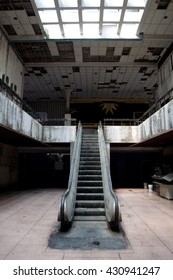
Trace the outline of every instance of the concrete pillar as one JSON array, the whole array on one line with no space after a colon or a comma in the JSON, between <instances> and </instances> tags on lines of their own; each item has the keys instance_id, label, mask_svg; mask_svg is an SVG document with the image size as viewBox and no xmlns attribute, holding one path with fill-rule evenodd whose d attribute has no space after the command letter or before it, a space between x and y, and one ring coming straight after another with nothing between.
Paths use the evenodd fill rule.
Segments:
<instances>
[{"instance_id":1,"label":"concrete pillar","mask_svg":"<svg viewBox=\"0 0 173 280\"><path fill-rule=\"evenodd\" d=\"M65 111L66 109L66 114L69 114L70 112L70 99L72 91L70 88L68 88L64 90L66 98L66 106Z\"/></svg>"},{"instance_id":2,"label":"concrete pillar","mask_svg":"<svg viewBox=\"0 0 173 280\"><path fill-rule=\"evenodd\" d=\"M64 90L66 98L65 114L65 121L64 125L71 125L71 121L70 106L70 99L72 90L69 88L68 88Z\"/></svg>"},{"instance_id":3,"label":"concrete pillar","mask_svg":"<svg viewBox=\"0 0 173 280\"><path fill-rule=\"evenodd\" d=\"M66 126L70 126L71 124L71 114L65 114L65 121L64 125Z\"/></svg>"}]
</instances>

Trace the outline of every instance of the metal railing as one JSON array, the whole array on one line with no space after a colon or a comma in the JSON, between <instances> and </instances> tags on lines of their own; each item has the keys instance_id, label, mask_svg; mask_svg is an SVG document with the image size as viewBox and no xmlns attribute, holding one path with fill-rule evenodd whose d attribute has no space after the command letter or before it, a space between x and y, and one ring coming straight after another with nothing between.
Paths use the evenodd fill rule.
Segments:
<instances>
[{"instance_id":1,"label":"metal railing","mask_svg":"<svg viewBox=\"0 0 173 280\"><path fill-rule=\"evenodd\" d=\"M104 200L105 206L106 218L110 226L113 230L119 230L119 224L121 220L121 216L119 204L117 195L113 192L111 177L110 172L110 166L109 164L107 151L102 126L100 122L99 124L98 130L99 142L100 156L102 173L102 177L104 194Z\"/></svg>"},{"instance_id":2,"label":"metal railing","mask_svg":"<svg viewBox=\"0 0 173 280\"><path fill-rule=\"evenodd\" d=\"M108 125L123 126L130 125L130 126L134 125L138 125L142 122L139 121L139 119L120 119L112 118L108 118L103 120L103 124L104 126Z\"/></svg>"},{"instance_id":3,"label":"metal railing","mask_svg":"<svg viewBox=\"0 0 173 280\"><path fill-rule=\"evenodd\" d=\"M80 122L78 125L77 135L76 140L74 146L72 157L70 172L68 184L68 187L66 191L63 195L61 199L60 210L58 215L58 219L61 223L61 229L64 230L70 226L72 222L74 214L75 204L76 200L76 196L78 177L79 166L80 158L81 146L82 132L82 127Z\"/></svg>"}]
</instances>

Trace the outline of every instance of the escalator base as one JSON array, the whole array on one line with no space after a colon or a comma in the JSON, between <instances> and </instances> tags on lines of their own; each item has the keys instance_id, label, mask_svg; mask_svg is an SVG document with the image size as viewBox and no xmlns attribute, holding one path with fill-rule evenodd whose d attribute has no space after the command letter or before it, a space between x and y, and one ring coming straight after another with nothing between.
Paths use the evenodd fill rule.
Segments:
<instances>
[{"instance_id":1,"label":"escalator base","mask_svg":"<svg viewBox=\"0 0 173 280\"><path fill-rule=\"evenodd\" d=\"M89 250L93 249L110 250L119 250L124 249L130 246L124 235L120 228L120 232L113 232L110 228L109 230L105 221L78 221L74 221L72 227L66 232L62 232L59 227L52 233L50 237L48 246L54 249L59 249L63 250L74 249Z\"/></svg>"}]
</instances>

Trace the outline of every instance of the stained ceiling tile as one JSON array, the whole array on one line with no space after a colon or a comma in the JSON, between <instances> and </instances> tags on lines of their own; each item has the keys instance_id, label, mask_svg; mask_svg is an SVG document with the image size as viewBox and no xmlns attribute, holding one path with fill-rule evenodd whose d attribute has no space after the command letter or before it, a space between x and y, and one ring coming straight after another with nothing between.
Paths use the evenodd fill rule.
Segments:
<instances>
[{"instance_id":1,"label":"stained ceiling tile","mask_svg":"<svg viewBox=\"0 0 173 280\"><path fill-rule=\"evenodd\" d=\"M13 25L15 31L17 35L25 35L25 32L23 27L19 24L14 24L16 25Z\"/></svg>"},{"instance_id":2,"label":"stained ceiling tile","mask_svg":"<svg viewBox=\"0 0 173 280\"><path fill-rule=\"evenodd\" d=\"M28 24L22 24L22 26L24 30L26 35L35 35L34 29L33 29L32 25Z\"/></svg>"},{"instance_id":3,"label":"stained ceiling tile","mask_svg":"<svg viewBox=\"0 0 173 280\"><path fill-rule=\"evenodd\" d=\"M25 10L15 10L15 17L17 17L20 22L20 23L25 24L29 24L30 23L29 20L28 16Z\"/></svg>"}]
</instances>

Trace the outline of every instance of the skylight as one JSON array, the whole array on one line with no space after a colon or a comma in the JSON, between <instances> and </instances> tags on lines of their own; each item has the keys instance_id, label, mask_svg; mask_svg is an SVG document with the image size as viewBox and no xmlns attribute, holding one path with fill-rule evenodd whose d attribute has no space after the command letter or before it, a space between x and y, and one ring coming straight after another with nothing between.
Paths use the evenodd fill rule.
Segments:
<instances>
[{"instance_id":1,"label":"skylight","mask_svg":"<svg viewBox=\"0 0 173 280\"><path fill-rule=\"evenodd\" d=\"M59 6L62 7L78 7L78 1L76 0L59 0L58 3L59 1ZM48 1L50 0L46 0Z\"/></svg>"},{"instance_id":2,"label":"skylight","mask_svg":"<svg viewBox=\"0 0 173 280\"><path fill-rule=\"evenodd\" d=\"M83 21L86 22L94 22L92 21L96 22L94 21L98 22L99 20L99 10L91 9L87 9L83 10L82 17L83 15Z\"/></svg>"},{"instance_id":3,"label":"skylight","mask_svg":"<svg viewBox=\"0 0 173 280\"><path fill-rule=\"evenodd\" d=\"M75 10L62 10L61 13L61 17L63 22L79 22L78 10L77 9Z\"/></svg>"},{"instance_id":4,"label":"skylight","mask_svg":"<svg viewBox=\"0 0 173 280\"><path fill-rule=\"evenodd\" d=\"M128 0L127 7L145 7L147 3L148 0Z\"/></svg>"},{"instance_id":5,"label":"skylight","mask_svg":"<svg viewBox=\"0 0 173 280\"><path fill-rule=\"evenodd\" d=\"M120 21L121 11L122 10L108 9L104 9L103 20L105 22L113 22L117 21L116 22Z\"/></svg>"},{"instance_id":6,"label":"skylight","mask_svg":"<svg viewBox=\"0 0 173 280\"><path fill-rule=\"evenodd\" d=\"M47 23L58 22L58 19L56 10L40 10L39 12L38 10L42 23Z\"/></svg>"},{"instance_id":7,"label":"skylight","mask_svg":"<svg viewBox=\"0 0 173 280\"><path fill-rule=\"evenodd\" d=\"M85 7L100 7L100 1L102 0L81 0L82 2L82 6Z\"/></svg>"},{"instance_id":8,"label":"skylight","mask_svg":"<svg viewBox=\"0 0 173 280\"><path fill-rule=\"evenodd\" d=\"M140 9L141 10L135 10L129 9L128 11L128 8L125 12L124 19L125 22L140 22L142 17L143 13L144 10Z\"/></svg>"},{"instance_id":9,"label":"skylight","mask_svg":"<svg viewBox=\"0 0 173 280\"><path fill-rule=\"evenodd\" d=\"M99 30L99 24L83 24L83 34L85 38L94 38L96 37L96 33L98 38Z\"/></svg>"},{"instance_id":10,"label":"skylight","mask_svg":"<svg viewBox=\"0 0 173 280\"><path fill-rule=\"evenodd\" d=\"M54 0L48 0L50 1L44 0L35 0L35 1L37 8L54 8L55 7L55 3Z\"/></svg>"},{"instance_id":11,"label":"skylight","mask_svg":"<svg viewBox=\"0 0 173 280\"><path fill-rule=\"evenodd\" d=\"M79 24L64 24L64 30L66 37L71 38L75 38L73 39L78 38L80 37L80 29ZM72 31L73 29L73 33Z\"/></svg>"},{"instance_id":12,"label":"skylight","mask_svg":"<svg viewBox=\"0 0 173 280\"><path fill-rule=\"evenodd\" d=\"M47 38L50 39L55 38L59 39L63 37L62 36L59 24L45 24L47 25L43 25L46 35Z\"/></svg>"},{"instance_id":13,"label":"skylight","mask_svg":"<svg viewBox=\"0 0 173 280\"><path fill-rule=\"evenodd\" d=\"M37 8L39 16L44 28L46 38L53 39L80 39L91 38L102 39L135 38L133 39L139 38L137 31L139 32L140 28L140 22L143 16L147 2L147 0L104 0L106 1L97 0L34 0Z\"/></svg>"},{"instance_id":14,"label":"skylight","mask_svg":"<svg viewBox=\"0 0 173 280\"><path fill-rule=\"evenodd\" d=\"M132 34L136 34L138 28L138 24L123 24L122 27L120 37L125 38L133 38L134 35Z\"/></svg>"},{"instance_id":15,"label":"skylight","mask_svg":"<svg viewBox=\"0 0 173 280\"><path fill-rule=\"evenodd\" d=\"M115 0L117 1L113 0L105 0L105 7L122 7L123 5L124 0Z\"/></svg>"},{"instance_id":16,"label":"skylight","mask_svg":"<svg viewBox=\"0 0 173 280\"><path fill-rule=\"evenodd\" d=\"M102 36L105 38L111 38L111 36L116 36L118 28L118 25L116 24L109 24L107 23L103 25L102 28Z\"/></svg>"}]
</instances>

